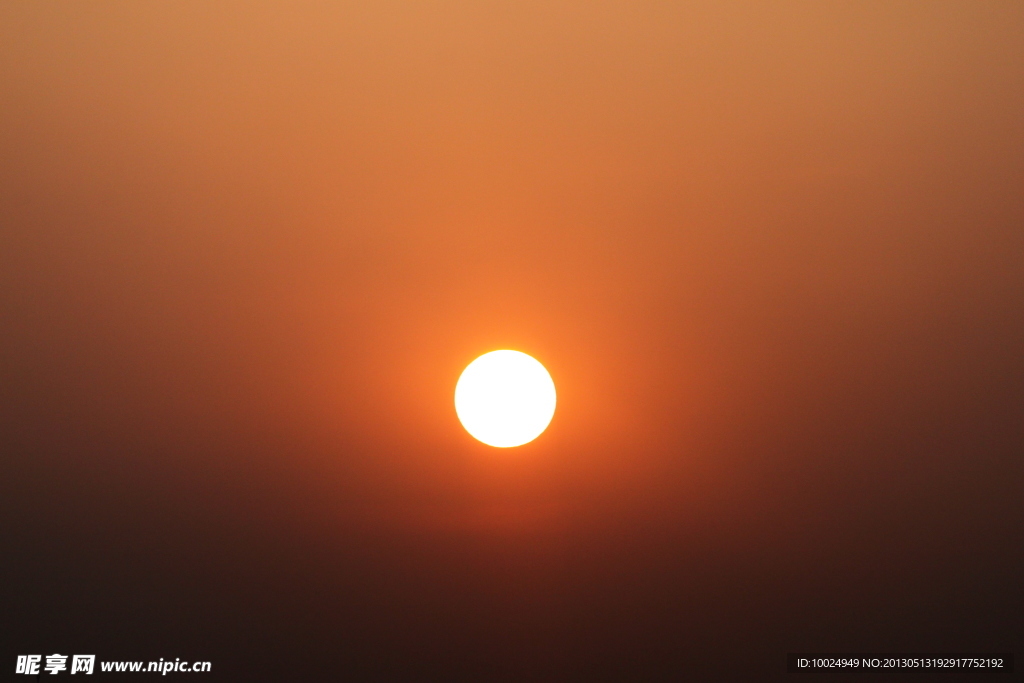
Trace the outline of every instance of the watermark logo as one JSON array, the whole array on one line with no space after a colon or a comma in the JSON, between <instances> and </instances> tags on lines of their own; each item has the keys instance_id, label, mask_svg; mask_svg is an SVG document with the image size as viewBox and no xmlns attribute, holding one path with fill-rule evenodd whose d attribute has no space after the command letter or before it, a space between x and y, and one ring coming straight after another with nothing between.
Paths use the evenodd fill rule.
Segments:
<instances>
[{"instance_id":1,"label":"watermark logo","mask_svg":"<svg viewBox=\"0 0 1024 683\"><path fill-rule=\"evenodd\" d=\"M42 655L18 655L16 665L16 674L36 675L40 673L40 666L43 659ZM76 655L71 656L71 663L70 674L78 673L93 674L96 657L95 655ZM68 669L67 661L70 657L57 653L45 656L45 664L42 668L48 674L55 675Z\"/></svg>"},{"instance_id":2,"label":"watermark logo","mask_svg":"<svg viewBox=\"0 0 1024 683\"><path fill-rule=\"evenodd\" d=\"M42 672L52 675L64 672L90 675L94 673L96 668L96 655L81 655L77 654L70 656L70 670L68 664L69 656L56 653L49 655L17 655L15 674L38 675ZM210 672L212 667L210 661L182 661L179 657L172 661L161 658L157 661L100 661L100 672L120 673L125 672L152 672L164 675L177 672L194 673Z\"/></svg>"}]
</instances>

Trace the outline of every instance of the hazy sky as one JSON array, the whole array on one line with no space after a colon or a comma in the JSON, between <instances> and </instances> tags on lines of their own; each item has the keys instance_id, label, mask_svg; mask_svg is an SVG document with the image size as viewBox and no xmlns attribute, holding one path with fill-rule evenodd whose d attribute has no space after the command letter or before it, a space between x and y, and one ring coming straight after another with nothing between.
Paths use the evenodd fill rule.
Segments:
<instances>
[{"instance_id":1,"label":"hazy sky","mask_svg":"<svg viewBox=\"0 0 1024 683\"><path fill-rule=\"evenodd\" d=\"M357 638L351 666L379 672L379 659L489 677L517 651L521 676L562 678L631 660L654 671L717 671L679 643L740 635L768 654L735 664L759 679L776 671L775 654L804 649L1021 649L1020 600L1005 597L1021 571L1024 372L1024 6L1019 2L379 2L3 3L0 13L0 435L8 448L0 509L19 623L6 640L41 651L81 643L143 659L206 650L215 663L258 679L238 631L257 592L276 623L250 638L280 648L279 628L311 648L373 613L382 623ZM479 354L503 347L525 351L546 364L560 392L549 431L524 448L498 452L472 440L457 423L451 399L460 370ZM342 598L365 590L338 565L371 567L376 588L358 610ZM125 626L142 604L174 615L162 626ZM58 624L32 615L67 602L74 614ZM237 592L219 602L204 599L228 584Z\"/></svg>"}]
</instances>

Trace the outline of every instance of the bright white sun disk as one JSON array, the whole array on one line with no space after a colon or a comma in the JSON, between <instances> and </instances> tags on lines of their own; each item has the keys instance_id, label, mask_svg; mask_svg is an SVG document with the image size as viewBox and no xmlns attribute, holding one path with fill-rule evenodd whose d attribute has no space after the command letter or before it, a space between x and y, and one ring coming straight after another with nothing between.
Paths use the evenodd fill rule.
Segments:
<instances>
[{"instance_id":1,"label":"bright white sun disk","mask_svg":"<svg viewBox=\"0 0 1024 683\"><path fill-rule=\"evenodd\" d=\"M455 391L455 407L459 420L474 438L491 446L505 448L523 445L533 440L545 430L553 417L556 401L555 387L550 375L541 363L525 353L512 350L498 350L480 356L467 366L458 380Z\"/></svg>"}]
</instances>

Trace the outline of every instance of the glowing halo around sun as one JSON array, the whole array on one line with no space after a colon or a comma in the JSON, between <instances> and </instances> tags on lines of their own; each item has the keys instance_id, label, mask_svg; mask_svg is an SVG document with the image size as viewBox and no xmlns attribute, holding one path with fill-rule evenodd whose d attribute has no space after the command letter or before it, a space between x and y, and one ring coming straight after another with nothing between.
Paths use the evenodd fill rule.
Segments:
<instances>
[{"instance_id":1,"label":"glowing halo around sun","mask_svg":"<svg viewBox=\"0 0 1024 683\"><path fill-rule=\"evenodd\" d=\"M542 364L527 354L512 350L497 350L485 354L472 361L461 374L455 389L455 408L460 421L470 435L488 445L501 448L520 446L533 440L546 430L554 414L556 402L555 386L549 373Z\"/></svg>"}]
</instances>

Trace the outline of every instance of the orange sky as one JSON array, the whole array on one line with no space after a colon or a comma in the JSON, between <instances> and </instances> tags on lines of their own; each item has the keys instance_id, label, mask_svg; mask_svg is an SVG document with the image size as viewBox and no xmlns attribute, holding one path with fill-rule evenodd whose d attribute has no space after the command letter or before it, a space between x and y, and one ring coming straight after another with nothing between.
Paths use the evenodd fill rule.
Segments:
<instances>
[{"instance_id":1,"label":"orange sky","mask_svg":"<svg viewBox=\"0 0 1024 683\"><path fill-rule=\"evenodd\" d=\"M809 2L773 7L734 3L325 3L272 4L184 2L172 5L7 3L2 11L3 164L5 345L24 358L7 369L25 395L58 396L96 430L214 431L229 439L292 444L293 455L269 469L364 488L397 502L497 496L582 505L594 495L648 495L669 477L675 500L740 485L751 455L734 443L745 430L803 428L822 402L851 411L857 387L896 371L909 383L943 352L929 336L997 322L1021 305L1024 13L1019 3L858 3L842 9ZM521 453L491 453L469 440L455 422L450 395L460 369L477 354L503 346L528 351L550 367L560 390L559 412L548 434Z\"/></svg>"}]
</instances>

